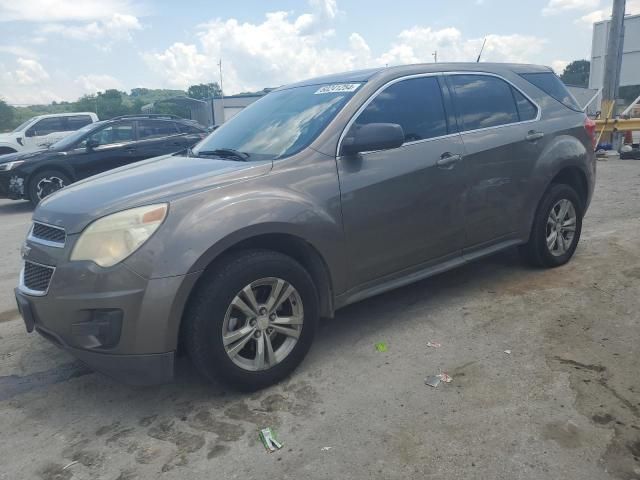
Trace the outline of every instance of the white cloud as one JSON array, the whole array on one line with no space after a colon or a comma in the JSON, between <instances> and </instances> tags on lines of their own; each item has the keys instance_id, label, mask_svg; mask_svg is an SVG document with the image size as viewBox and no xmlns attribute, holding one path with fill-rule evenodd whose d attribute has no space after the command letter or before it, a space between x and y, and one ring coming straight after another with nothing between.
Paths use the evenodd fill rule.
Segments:
<instances>
[{"instance_id":1,"label":"white cloud","mask_svg":"<svg viewBox=\"0 0 640 480\"><path fill-rule=\"evenodd\" d=\"M603 8L595 10L587 14L580 17L575 23L580 23L591 28L594 23L610 19L612 11L611 2L607 2L607 6ZM630 15L640 14L640 0L627 0L626 5L625 14Z\"/></svg>"},{"instance_id":2,"label":"white cloud","mask_svg":"<svg viewBox=\"0 0 640 480\"><path fill-rule=\"evenodd\" d=\"M18 58L17 63L18 67L13 71L8 71L5 75L9 81L16 83L19 85L34 85L39 84L50 78L48 73L38 61L32 59Z\"/></svg>"},{"instance_id":3,"label":"white cloud","mask_svg":"<svg viewBox=\"0 0 640 480\"><path fill-rule=\"evenodd\" d=\"M554 60L551 65L554 71L557 75L561 75L564 71L569 62L565 60Z\"/></svg>"},{"instance_id":4,"label":"white cloud","mask_svg":"<svg viewBox=\"0 0 640 480\"><path fill-rule=\"evenodd\" d=\"M57 34L75 40L93 40L104 39L109 43L121 40L132 40L132 31L141 30L142 27L137 17L126 14L114 13L109 18L81 25L69 25L54 23L45 25L39 30L43 34Z\"/></svg>"},{"instance_id":5,"label":"white cloud","mask_svg":"<svg viewBox=\"0 0 640 480\"><path fill-rule=\"evenodd\" d=\"M12 103L23 104L48 103L54 100L60 100L60 97L48 89L47 85L50 75L38 61L26 58L18 58L16 62L16 67L12 70L4 65L0 65L0 82L3 86L2 91L0 95Z\"/></svg>"},{"instance_id":6,"label":"white cloud","mask_svg":"<svg viewBox=\"0 0 640 480\"><path fill-rule=\"evenodd\" d=\"M34 58L38 58L38 54L32 50L26 47L19 45L0 45L0 53L5 53L20 57Z\"/></svg>"},{"instance_id":7,"label":"white cloud","mask_svg":"<svg viewBox=\"0 0 640 480\"><path fill-rule=\"evenodd\" d=\"M574 10L583 10L594 9L598 7L600 3L600 0L549 0L547 6L542 9L543 15L551 15Z\"/></svg>"},{"instance_id":8,"label":"white cloud","mask_svg":"<svg viewBox=\"0 0 640 480\"><path fill-rule=\"evenodd\" d=\"M224 90L227 94L260 89L325 74L388 64L433 62L432 53L437 49L439 61L475 61L484 38L465 38L461 31L451 27L438 30L426 27L415 27L402 31L386 51L378 55L373 54L365 38L357 33L352 33L344 45L330 46L327 38L332 32L332 24L340 14L334 0L311 0L312 11L295 17L289 12L269 12L262 23L242 23L235 19L217 19L199 27L197 44L175 43L160 52L145 52L143 57L148 65L164 82L166 86L184 88L195 83L219 80L218 60L223 59ZM488 35L483 60L490 61L528 61L543 50L544 40L538 37L515 34L511 35Z\"/></svg>"},{"instance_id":9,"label":"white cloud","mask_svg":"<svg viewBox=\"0 0 640 480\"><path fill-rule=\"evenodd\" d=\"M0 0L0 22L9 21L49 22L70 21L85 21L110 18L116 12L124 14L134 15L137 9L129 0L78 0L74 1L60 0Z\"/></svg>"},{"instance_id":10,"label":"white cloud","mask_svg":"<svg viewBox=\"0 0 640 480\"><path fill-rule=\"evenodd\" d=\"M118 89L122 90L124 88L122 83L118 79L106 74L89 74L78 77L78 78L75 82L85 93L94 94L99 91L103 91L109 89Z\"/></svg>"}]
</instances>

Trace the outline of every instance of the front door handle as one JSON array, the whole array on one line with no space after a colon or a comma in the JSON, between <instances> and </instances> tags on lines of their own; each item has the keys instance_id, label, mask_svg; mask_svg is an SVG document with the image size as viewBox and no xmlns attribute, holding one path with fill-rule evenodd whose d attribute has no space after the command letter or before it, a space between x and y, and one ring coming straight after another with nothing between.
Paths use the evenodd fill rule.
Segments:
<instances>
[{"instance_id":1,"label":"front door handle","mask_svg":"<svg viewBox=\"0 0 640 480\"><path fill-rule=\"evenodd\" d=\"M529 131L525 138L526 140L530 142L534 142L543 138L544 137L544 133L532 130L530 131Z\"/></svg>"},{"instance_id":2,"label":"front door handle","mask_svg":"<svg viewBox=\"0 0 640 480\"><path fill-rule=\"evenodd\" d=\"M450 152L446 152L441 155L440 159L435 163L439 168L446 169L452 169L456 164L462 160L462 156L458 154L453 154Z\"/></svg>"}]
</instances>

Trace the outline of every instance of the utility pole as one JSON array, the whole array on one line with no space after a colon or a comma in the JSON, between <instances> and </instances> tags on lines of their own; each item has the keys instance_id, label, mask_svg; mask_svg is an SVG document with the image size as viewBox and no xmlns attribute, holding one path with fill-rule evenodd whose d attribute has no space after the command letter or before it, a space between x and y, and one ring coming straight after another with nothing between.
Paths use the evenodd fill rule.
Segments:
<instances>
[{"instance_id":1,"label":"utility pole","mask_svg":"<svg viewBox=\"0 0 640 480\"><path fill-rule=\"evenodd\" d=\"M605 59L603 83L603 93L601 107L601 115L603 115L605 120L611 118L615 115L615 104L618 94L620 79L620 72L622 61L622 53L624 38L624 30L625 0L614 0L613 4L612 17L609 26L606 55Z\"/></svg>"},{"instance_id":2,"label":"utility pole","mask_svg":"<svg viewBox=\"0 0 640 480\"><path fill-rule=\"evenodd\" d=\"M222 58L220 58L218 65L219 66L220 78L221 101L223 116L223 120L222 118L223 123L225 121L224 102L223 78L222 69Z\"/></svg>"},{"instance_id":3,"label":"utility pole","mask_svg":"<svg viewBox=\"0 0 640 480\"><path fill-rule=\"evenodd\" d=\"M438 54L437 50L433 52L432 55L434 58L434 63L437 63L438 61L438 57L437 59Z\"/></svg>"}]
</instances>

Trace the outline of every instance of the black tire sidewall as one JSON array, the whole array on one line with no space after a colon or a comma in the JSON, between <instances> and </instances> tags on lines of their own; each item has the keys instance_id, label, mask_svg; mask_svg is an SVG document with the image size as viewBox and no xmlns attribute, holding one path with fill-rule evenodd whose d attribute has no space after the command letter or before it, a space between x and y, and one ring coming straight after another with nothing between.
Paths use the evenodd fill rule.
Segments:
<instances>
[{"instance_id":1,"label":"black tire sidewall","mask_svg":"<svg viewBox=\"0 0 640 480\"><path fill-rule=\"evenodd\" d=\"M38 198L36 189L39 182L44 178L54 176L58 177L63 180L66 186L72 183L70 177L65 173L59 170L43 170L35 173L29 180L27 193L28 199L34 206L38 205L40 201L45 200Z\"/></svg>"},{"instance_id":2,"label":"black tire sidewall","mask_svg":"<svg viewBox=\"0 0 640 480\"><path fill-rule=\"evenodd\" d=\"M568 185L562 184L556 184L551 187L545 196L540 206L537 216L534 228L533 238L535 253L539 264L549 267L554 267L566 264L573 256L580 240L582 226L583 208L582 202L574 189ZM549 250L546 240L546 228L548 217L553 206L562 199L567 199L572 203L576 212L576 231L570 248L562 256L554 256Z\"/></svg>"},{"instance_id":3,"label":"black tire sidewall","mask_svg":"<svg viewBox=\"0 0 640 480\"><path fill-rule=\"evenodd\" d=\"M263 251L253 251L231 258L204 278L197 290L187 312L187 326L186 335L187 349L194 363L200 372L210 380L218 379L230 384L239 389L247 391L260 389L277 382L293 371L303 359L312 344L318 321L318 301L314 283L304 268L294 260L277 252ZM278 277L290 283L299 293L303 302L304 322L300 336L294 348L283 361L268 370L257 372L247 371L235 365L227 355L222 342L222 326L227 309L234 297L246 286L252 282L265 277Z\"/></svg>"}]
</instances>

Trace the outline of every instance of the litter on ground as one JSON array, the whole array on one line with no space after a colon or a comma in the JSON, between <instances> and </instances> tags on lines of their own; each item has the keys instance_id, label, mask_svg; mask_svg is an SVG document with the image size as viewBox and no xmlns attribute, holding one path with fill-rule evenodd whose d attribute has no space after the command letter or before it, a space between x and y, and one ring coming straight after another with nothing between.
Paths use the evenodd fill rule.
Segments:
<instances>
[{"instance_id":1,"label":"litter on ground","mask_svg":"<svg viewBox=\"0 0 640 480\"><path fill-rule=\"evenodd\" d=\"M509 350L504 350L504 353L510 355L512 353L511 350L507 349Z\"/></svg>"},{"instance_id":2,"label":"litter on ground","mask_svg":"<svg viewBox=\"0 0 640 480\"><path fill-rule=\"evenodd\" d=\"M427 347L435 348L439 348L441 347L441 343L436 342L432 342L430 340L427 344Z\"/></svg>"},{"instance_id":3,"label":"litter on ground","mask_svg":"<svg viewBox=\"0 0 640 480\"><path fill-rule=\"evenodd\" d=\"M333 448L330 446L324 446L326 447L322 447L321 450L322 451L328 451Z\"/></svg>"},{"instance_id":4,"label":"litter on ground","mask_svg":"<svg viewBox=\"0 0 640 480\"><path fill-rule=\"evenodd\" d=\"M449 374L443 372L437 375L430 376L425 379L425 384L432 387L436 387L442 382L446 383L450 383L452 381L452 377L448 375Z\"/></svg>"},{"instance_id":5,"label":"litter on ground","mask_svg":"<svg viewBox=\"0 0 640 480\"><path fill-rule=\"evenodd\" d=\"M259 436L260 439L267 450L270 453L282 448L282 444L277 441L275 434L271 428L265 428L260 431Z\"/></svg>"},{"instance_id":6,"label":"litter on ground","mask_svg":"<svg viewBox=\"0 0 640 480\"><path fill-rule=\"evenodd\" d=\"M384 342L380 342L375 344L375 347L378 352L385 352L388 350L387 346Z\"/></svg>"}]
</instances>

